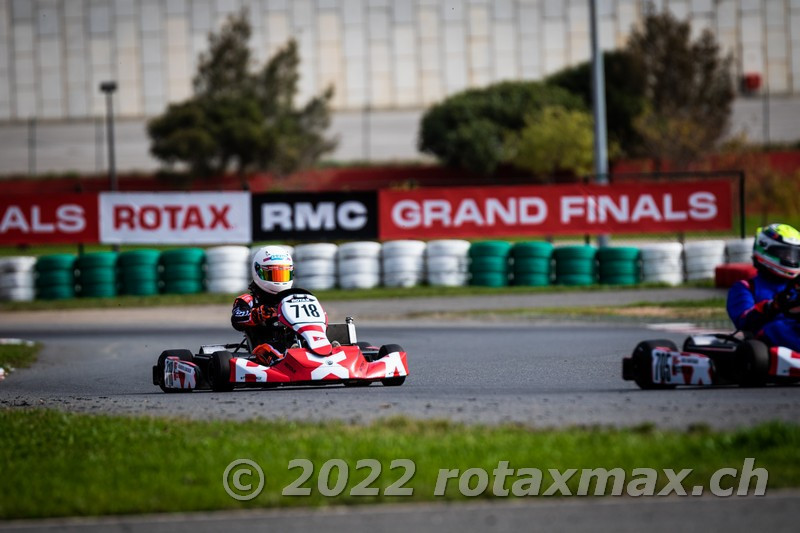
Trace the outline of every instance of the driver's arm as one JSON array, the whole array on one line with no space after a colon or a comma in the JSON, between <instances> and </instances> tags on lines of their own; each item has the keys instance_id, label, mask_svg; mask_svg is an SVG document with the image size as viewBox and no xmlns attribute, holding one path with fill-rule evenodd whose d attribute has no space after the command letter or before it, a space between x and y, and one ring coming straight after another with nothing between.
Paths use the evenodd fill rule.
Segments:
<instances>
[{"instance_id":1,"label":"driver's arm","mask_svg":"<svg viewBox=\"0 0 800 533\"><path fill-rule=\"evenodd\" d=\"M238 297L234 302L232 310L231 321L233 328L239 331L243 331L248 328L263 325L266 319L272 316L272 310L266 306L254 307L254 301L252 295L245 294Z\"/></svg>"},{"instance_id":2,"label":"driver's arm","mask_svg":"<svg viewBox=\"0 0 800 533\"><path fill-rule=\"evenodd\" d=\"M773 319L776 313L771 300L763 300L756 303L749 280L742 280L733 285L728 292L727 303L727 312L733 323L736 328L743 331L757 332L767 323Z\"/></svg>"}]
</instances>

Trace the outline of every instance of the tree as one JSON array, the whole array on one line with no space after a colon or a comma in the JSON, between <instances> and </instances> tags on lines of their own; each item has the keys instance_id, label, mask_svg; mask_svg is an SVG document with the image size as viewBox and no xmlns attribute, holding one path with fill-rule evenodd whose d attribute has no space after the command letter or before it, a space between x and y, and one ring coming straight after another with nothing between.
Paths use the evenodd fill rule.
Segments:
<instances>
[{"instance_id":1,"label":"tree","mask_svg":"<svg viewBox=\"0 0 800 533\"><path fill-rule=\"evenodd\" d=\"M198 68L193 80L195 95L185 102L170 105L164 114L151 120L148 125L152 154L168 165L185 164L194 175L209 175L223 173L233 166L240 175L251 169L265 170L284 175L313 164L337 145L323 134L330 124L330 102L334 93L331 86L299 108L295 107L299 76L297 71L300 61L296 43L292 39L271 58L261 70L254 72L248 41L252 31L245 11L228 18L218 34L209 34L209 50L199 56Z\"/></svg>"},{"instance_id":2,"label":"tree","mask_svg":"<svg viewBox=\"0 0 800 533\"><path fill-rule=\"evenodd\" d=\"M519 168L525 169L540 175L551 175L559 171L569 171L579 175L585 175L591 173L593 166L593 119L586 111L568 110L558 106L544 108L541 112L526 117L525 126L519 133L510 135L507 141L510 162Z\"/></svg>"},{"instance_id":3,"label":"tree","mask_svg":"<svg viewBox=\"0 0 800 533\"><path fill-rule=\"evenodd\" d=\"M649 4L641 28L632 32L626 49L644 78L644 96L649 105L633 126L641 136L647 152L658 161L669 160L679 168L685 168L691 161L712 150L727 129L734 93L731 71L732 59L729 54L726 58L720 57L720 48L709 30L704 30L696 41L691 41L691 29L688 21L679 21L668 12L657 14L652 4Z\"/></svg>"},{"instance_id":4,"label":"tree","mask_svg":"<svg viewBox=\"0 0 800 533\"><path fill-rule=\"evenodd\" d=\"M634 121L645 109L644 86L644 76L635 63L631 54L623 49L604 53L604 69L608 138L618 146L626 155L637 155L641 147L640 135L634 129ZM591 109L593 105L591 63L585 62L578 65L566 68L549 76L545 82L565 89L581 97L587 109Z\"/></svg>"},{"instance_id":5,"label":"tree","mask_svg":"<svg viewBox=\"0 0 800 533\"><path fill-rule=\"evenodd\" d=\"M491 175L507 158L505 151L505 140L508 135L522 130L525 126L525 117L551 105L558 105L568 109L583 109L582 103L578 97L561 88L536 82L503 82L479 89L470 89L456 94L431 107L422 118L418 143L420 151L433 155L446 165L487 175Z\"/></svg>"}]
</instances>

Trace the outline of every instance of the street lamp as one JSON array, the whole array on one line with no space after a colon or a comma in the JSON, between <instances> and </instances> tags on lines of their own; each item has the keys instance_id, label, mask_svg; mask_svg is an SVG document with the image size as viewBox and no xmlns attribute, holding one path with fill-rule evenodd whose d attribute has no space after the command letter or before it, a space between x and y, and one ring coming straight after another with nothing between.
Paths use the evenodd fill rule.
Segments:
<instances>
[{"instance_id":1,"label":"street lamp","mask_svg":"<svg viewBox=\"0 0 800 533\"><path fill-rule=\"evenodd\" d=\"M117 191L117 181L115 165L114 136L113 109L112 96L118 87L116 81L106 81L100 83L99 87L101 92L105 93L107 109L106 114L108 145L109 169L109 179L111 191Z\"/></svg>"}]
</instances>

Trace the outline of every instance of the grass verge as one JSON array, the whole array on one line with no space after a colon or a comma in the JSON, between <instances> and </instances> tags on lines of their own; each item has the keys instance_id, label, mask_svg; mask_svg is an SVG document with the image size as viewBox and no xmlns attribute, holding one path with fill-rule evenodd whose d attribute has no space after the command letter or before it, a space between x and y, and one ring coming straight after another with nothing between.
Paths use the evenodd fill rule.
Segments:
<instances>
[{"instance_id":1,"label":"grass verge","mask_svg":"<svg viewBox=\"0 0 800 533\"><path fill-rule=\"evenodd\" d=\"M391 419L360 427L339 422L317 423L254 421L244 423L85 415L43 410L0 410L0 464L4 465L0 482L0 518L41 517L273 507L453 500L465 499L458 489L458 479L449 480L443 497L434 496L440 469L482 468L491 478L500 461L508 461L508 469L535 468L542 470L541 494L553 483L548 469L623 468L629 481L635 468L657 468L659 489L668 482L662 468L694 470L682 484L690 493L694 485L708 485L713 471L725 467L741 470L745 457L755 457L755 467L769 470L768 489L800 486L800 466L796 455L800 440L800 426L775 422L744 430L721 433L698 427L684 432L657 430L650 426L622 430L595 428L540 430L516 426L467 426L446 422ZM232 461L243 458L255 461L265 472L264 490L253 501L234 500L223 488L223 472ZM416 465L413 475L402 487L414 490L411 496L386 496L385 489L406 473L405 468L390 468L394 459L411 459ZM288 468L290 460L309 459L315 468L309 480L297 485L311 490L308 496L282 496L282 491L301 477L302 468ZM378 491L379 495L355 496L350 491L376 470L375 463L382 467L377 478L365 485ZM524 476L517 472L500 485L510 490ZM320 487L334 490L342 483L339 497L322 497ZM325 476L323 466L330 458L343 460ZM577 493L579 476L570 477L568 485L573 494ZM739 480L727 476L721 487L738 487ZM494 479L490 479L488 487L479 497L492 498ZM258 483L256 478L246 475L239 478L240 484ZM374 458L373 468L357 461Z\"/></svg>"},{"instance_id":2,"label":"grass verge","mask_svg":"<svg viewBox=\"0 0 800 533\"><path fill-rule=\"evenodd\" d=\"M14 368L25 368L34 363L38 355L41 345L33 343L22 343L20 344L0 344L0 368L4 368L7 371Z\"/></svg>"}]
</instances>

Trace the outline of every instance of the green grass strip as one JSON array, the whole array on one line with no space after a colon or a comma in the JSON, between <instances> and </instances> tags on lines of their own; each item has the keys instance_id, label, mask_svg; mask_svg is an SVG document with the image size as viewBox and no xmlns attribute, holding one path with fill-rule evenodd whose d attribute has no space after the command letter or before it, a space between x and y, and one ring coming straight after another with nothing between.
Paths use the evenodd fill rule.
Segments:
<instances>
[{"instance_id":1,"label":"green grass strip","mask_svg":"<svg viewBox=\"0 0 800 533\"><path fill-rule=\"evenodd\" d=\"M701 427L686 431L662 431L649 426L624 430L593 428L541 430L517 426L468 426L438 421L414 421L402 418L385 420L366 426L338 422L308 423L262 421L234 422L208 422L138 417L95 416L43 410L0 410L0 518L41 517L250 508L457 500L467 499L458 491L458 480L451 480L443 497L433 496L440 469L483 468L490 476L500 461L508 461L508 469L537 468L543 471L542 492L553 483L547 469L623 468L630 477L634 468L658 468L658 485L660 489L668 482L662 469L695 469L683 484L690 490L696 484L707 484L713 472L722 467L741 469L745 458L755 457L755 467L769 470L768 490L800 486L800 463L796 460L800 441L800 426L774 422L747 430L716 432ZM243 458L255 461L265 472L264 490L252 501L236 501L223 489L223 472L232 461ZM339 458L350 476L338 497L324 497L319 491L324 463ZM288 469L290 460L307 458L314 466L313 475L301 486L312 490L309 496L281 496L282 491L302 475L302 468ZM405 468L390 468L394 459L411 459L416 465L415 473L403 487L413 489L413 496L386 496L383 491L405 473ZM380 491L376 496L353 496L349 492L375 470L358 464L358 460L375 459L381 467L378 477L367 485ZM324 481L333 490L343 468L332 468ZM492 498L492 481L480 498ZM573 477L568 484L574 495L579 479ZM243 476L239 484L255 483L254 478ZM729 480L721 486L738 487L738 480ZM511 488L516 476L505 481L505 489Z\"/></svg>"},{"instance_id":2,"label":"green grass strip","mask_svg":"<svg viewBox=\"0 0 800 533\"><path fill-rule=\"evenodd\" d=\"M35 344L24 343L22 344L0 344L0 367L7 371L13 368L25 368L30 366L37 358L41 345Z\"/></svg>"}]
</instances>

